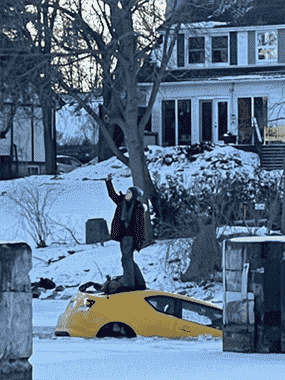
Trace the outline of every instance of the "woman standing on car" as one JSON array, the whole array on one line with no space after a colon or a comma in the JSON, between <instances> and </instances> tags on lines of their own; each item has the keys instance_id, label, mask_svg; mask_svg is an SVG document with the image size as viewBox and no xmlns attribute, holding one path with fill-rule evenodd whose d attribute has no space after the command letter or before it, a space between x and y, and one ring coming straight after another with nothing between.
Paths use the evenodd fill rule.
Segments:
<instances>
[{"instance_id":1,"label":"woman standing on car","mask_svg":"<svg viewBox=\"0 0 285 380\"><path fill-rule=\"evenodd\" d=\"M137 198L143 195L142 190L135 186L129 188L126 195L121 192L117 194L113 187L111 173L105 180L109 196L117 206L111 226L111 240L119 241L122 255L123 281L124 290L141 290L146 289L146 286L144 278L138 266L134 260L134 250L140 251L140 250L145 239L145 229L144 208L141 202Z\"/></svg>"}]
</instances>

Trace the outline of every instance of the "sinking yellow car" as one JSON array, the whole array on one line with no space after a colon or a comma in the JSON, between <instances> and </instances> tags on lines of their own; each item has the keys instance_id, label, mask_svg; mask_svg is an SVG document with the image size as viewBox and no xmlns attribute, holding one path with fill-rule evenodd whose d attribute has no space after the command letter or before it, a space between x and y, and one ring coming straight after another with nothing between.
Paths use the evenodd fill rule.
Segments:
<instances>
[{"instance_id":1,"label":"sinking yellow car","mask_svg":"<svg viewBox=\"0 0 285 380\"><path fill-rule=\"evenodd\" d=\"M93 294L88 292L80 292L71 300L64 313L60 316L55 332L55 336L88 337L118 337L155 336L170 338L197 337L201 335L206 335L214 337L222 337L223 317L223 311L221 307L208 302L201 301L187 296L156 290L147 290L126 292L110 295L106 295L102 293Z\"/></svg>"}]
</instances>

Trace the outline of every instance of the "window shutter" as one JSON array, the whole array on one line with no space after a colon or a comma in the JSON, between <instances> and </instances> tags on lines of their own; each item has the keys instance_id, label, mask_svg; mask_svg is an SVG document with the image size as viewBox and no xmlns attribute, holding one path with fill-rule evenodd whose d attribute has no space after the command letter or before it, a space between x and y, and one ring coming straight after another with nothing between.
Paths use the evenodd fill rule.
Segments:
<instances>
[{"instance_id":1,"label":"window shutter","mask_svg":"<svg viewBox=\"0 0 285 380\"><path fill-rule=\"evenodd\" d=\"M278 30L278 63L284 63L285 61L285 29L280 29L282 30Z\"/></svg>"},{"instance_id":2,"label":"window shutter","mask_svg":"<svg viewBox=\"0 0 285 380\"><path fill-rule=\"evenodd\" d=\"M185 38L184 34L180 34L178 35L177 44L177 67L184 67L185 63L184 62L185 42Z\"/></svg>"},{"instance_id":3,"label":"window shutter","mask_svg":"<svg viewBox=\"0 0 285 380\"><path fill-rule=\"evenodd\" d=\"M256 62L256 46L255 31L249 31L248 34L248 64L255 64Z\"/></svg>"},{"instance_id":4,"label":"window shutter","mask_svg":"<svg viewBox=\"0 0 285 380\"><path fill-rule=\"evenodd\" d=\"M230 65L236 65L238 64L237 59L237 32L230 32Z\"/></svg>"}]
</instances>

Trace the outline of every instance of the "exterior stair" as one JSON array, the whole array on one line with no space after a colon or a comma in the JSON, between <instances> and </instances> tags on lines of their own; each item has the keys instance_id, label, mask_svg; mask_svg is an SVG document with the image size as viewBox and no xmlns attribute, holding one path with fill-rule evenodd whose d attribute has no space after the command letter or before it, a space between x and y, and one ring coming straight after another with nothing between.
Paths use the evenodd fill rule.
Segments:
<instances>
[{"instance_id":1,"label":"exterior stair","mask_svg":"<svg viewBox=\"0 0 285 380\"><path fill-rule=\"evenodd\" d=\"M263 169L268 170L282 170L283 168L283 161L285 158L285 144L273 144L271 145L262 145L262 156L261 165Z\"/></svg>"}]
</instances>

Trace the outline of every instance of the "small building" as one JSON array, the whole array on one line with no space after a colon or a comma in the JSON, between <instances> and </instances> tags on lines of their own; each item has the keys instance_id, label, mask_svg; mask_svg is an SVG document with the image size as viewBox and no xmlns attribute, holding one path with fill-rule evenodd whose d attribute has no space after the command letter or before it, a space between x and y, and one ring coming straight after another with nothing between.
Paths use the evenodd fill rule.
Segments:
<instances>
[{"instance_id":1,"label":"small building","mask_svg":"<svg viewBox=\"0 0 285 380\"><path fill-rule=\"evenodd\" d=\"M4 132L7 128L7 124L11 115L11 111L13 104L8 101L2 103L2 110L0 110L0 179L4 180L9 179L38 174L46 174L46 166L45 159L46 155L44 137L44 130L42 114L42 110L40 104L36 101L25 103L22 102L17 106L13 121L8 131ZM55 106L52 110L52 125L50 126L51 136L51 140L55 145Z\"/></svg>"}]
</instances>

